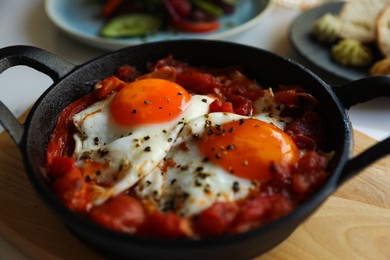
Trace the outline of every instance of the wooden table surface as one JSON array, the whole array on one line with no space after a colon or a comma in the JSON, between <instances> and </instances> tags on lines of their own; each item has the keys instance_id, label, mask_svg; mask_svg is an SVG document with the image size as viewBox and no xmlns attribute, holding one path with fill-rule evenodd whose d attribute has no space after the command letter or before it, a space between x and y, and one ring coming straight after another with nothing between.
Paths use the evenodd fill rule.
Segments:
<instances>
[{"instance_id":1,"label":"wooden table surface","mask_svg":"<svg viewBox=\"0 0 390 260\"><path fill-rule=\"evenodd\" d=\"M390 259L390 157L386 157L367 168L358 175L342 186L304 223L284 242L272 250L255 259ZM27 256L33 259L100 259L97 255L82 244L64 227L62 223L40 200L30 184L24 171L20 152L17 147L6 133L1 133L0 141L0 235L8 241ZM377 141L355 131L355 152L358 153Z\"/></svg>"}]
</instances>

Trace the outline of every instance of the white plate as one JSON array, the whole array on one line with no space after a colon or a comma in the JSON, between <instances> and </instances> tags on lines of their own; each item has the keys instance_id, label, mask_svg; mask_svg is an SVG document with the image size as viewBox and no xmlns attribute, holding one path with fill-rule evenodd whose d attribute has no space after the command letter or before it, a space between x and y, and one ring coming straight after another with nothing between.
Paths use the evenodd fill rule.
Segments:
<instances>
[{"instance_id":1,"label":"white plate","mask_svg":"<svg viewBox=\"0 0 390 260\"><path fill-rule=\"evenodd\" d=\"M87 0L46 0L45 5L46 12L49 17L56 26L74 38L82 42L91 46L107 50L115 50L121 48L146 42L191 38L218 39L225 39L247 30L255 25L264 18L270 9L272 0L240 0L233 14L225 16L220 19L221 28L213 32L207 33L189 33L167 32L161 32L145 37L137 37L118 39L111 39L99 37L98 32L104 23L103 19L98 17L101 11L101 5L93 3Z\"/></svg>"}]
</instances>

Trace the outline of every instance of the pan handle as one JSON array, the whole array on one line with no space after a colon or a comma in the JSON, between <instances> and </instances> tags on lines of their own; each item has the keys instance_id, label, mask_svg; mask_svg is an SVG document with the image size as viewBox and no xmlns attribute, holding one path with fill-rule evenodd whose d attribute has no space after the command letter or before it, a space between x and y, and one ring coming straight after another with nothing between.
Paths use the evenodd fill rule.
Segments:
<instances>
[{"instance_id":1,"label":"pan handle","mask_svg":"<svg viewBox=\"0 0 390 260\"><path fill-rule=\"evenodd\" d=\"M344 85L333 87L334 91L345 108L349 109L351 106L371 100L378 97L383 97L385 96L390 97L390 76L375 76L349 82ZM341 183L347 180L377 160L385 156L390 154L390 136L388 138L375 144L354 158L350 159L345 166L343 170L343 174L341 175L340 182Z\"/></svg>"},{"instance_id":2,"label":"pan handle","mask_svg":"<svg viewBox=\"0 0 390 260\"><path fill-rule=\"evenodd\" d=\"M333 87L334 91L345 108L348 109L352 106L361 103L371 100L378 97L383 97L385 96L390 97L390 76L376 76L364 78L354 81L349 82L343 85Z\"/></svg>"},{"instance_id":3,"label":"pan handle","mask_svg":"<svg viewBox=\"0 0 390 260\"><path fill-rule=\"evenodd\" d=\"M372 146L360 154L353 158L348 161L343 170L343 172L339 180L340 184L344 182L350 178L354 176L366 167L370 165L379 159L385 156L390 154L390 136L384 140Z\"/></svg>"},{"instance_id":4,"label":"pan handle","mask_svg":"<svg viewBox=\"0 0 390 260\"><path fill-rule=\"evenodd\" d=\"M0 74L7 69L19 65L25 65L35 69L47 75L56 83L76 67L74 65L47 51L31 46L11 46L0 49ZM24 132L24 125L19 122L19 121L5 105L0 100L0 123L8 133L14 141L14 142L20 146Z\"/></svg>"}]
</instances>

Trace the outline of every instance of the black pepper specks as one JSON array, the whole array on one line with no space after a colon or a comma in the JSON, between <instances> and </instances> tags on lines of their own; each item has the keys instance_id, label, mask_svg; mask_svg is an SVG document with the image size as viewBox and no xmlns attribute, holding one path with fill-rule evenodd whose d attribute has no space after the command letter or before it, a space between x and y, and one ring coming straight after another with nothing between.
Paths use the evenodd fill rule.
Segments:
<instances>
[{"instance_id":1,"label":"black pepper specks","mask_svg":"<svg viewBox=\"0 0 390 260\"><path fill-rule=\"evenodd\" d=\"M197 176L201 179L205 179L210 176L210 174L202 172L200 173L198 173Z\"/></svg>"},{"instance_id":2,"label":"black pepper specks","mask_svg":"<svg viewBox=\"0 0 390 260\"><path fill-rule=\"evenodd\" d=\"M151 148L152 147L148 146L143 150L146 152L151 152Z\"/></svg>"},{"instance_id":3,"label":"black pepper specks","mask_svg":"<svg viewBox=\"0 0 390 260\"><path fill-rule=\"evenodd\" d=\"M189 169L189 166L187 165L183 165L185 166L180 166L180 170L183 171L185 171Z\"/></svg>"},{"instance_id":4,"label":"black pepper specks","mask_svg":"<svg viewBox=\"0 0 390 260\"><path fill-rule=\"evenodd\" d=\"M88 174L86 177L85 175L85 182L90 183L91 182L91 178Z\"/></svg>"},{"instance_id":5,"label":"black pepper specks","mask_svg":"<svg viewBox=\"0 0 390 260\"><path fill-rule=\"evenodd\" d=\"M234 183L233 181L232 189L234 192L238 192L240 190L240 186L238 182L236 180Z\"/></svg>"},{"instance_id":6,"label":"black pepper specks","mask_svg":"<svg viewBox=\"0 0 390 260\"><path fill-rule=\"evenodd\" d=\"M198 172L203 171L204 168L201 166L200 166L196 168L197 173Z\"/></svg>"},{"instance_id":7,"label":"black pepper specks","mask_svg":"<svg viewBox=\"0 0 390 260\"><path fill-rule=\"evenodd\" d=\"M229 145L225 148L228 150L234 150L235 146L236 145L232 144L230 145Z\"/></svg>"},{"instance_id":8,"label":"black pepper specks","mask_svg":"<svg viewBox=\"0 0 390 260\"><path fill-rule=\"evenodd\" d=\"M101 158L107 156L105 155L109 154L109 150L101 148L97 151Z\"/></svg>"}]
</instances>

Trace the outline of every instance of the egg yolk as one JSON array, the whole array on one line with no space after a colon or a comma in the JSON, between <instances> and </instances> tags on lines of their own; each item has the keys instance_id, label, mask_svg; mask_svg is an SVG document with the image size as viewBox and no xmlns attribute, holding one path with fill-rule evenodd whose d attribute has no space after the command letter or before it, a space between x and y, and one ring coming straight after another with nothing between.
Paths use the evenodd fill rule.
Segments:
<instances>
[{"instance_id":1,"label":"egg yolk","mask_svg":"<svg viewBox=\"0 0 390 260\"><path fill-rule=\"evenodd\" d=\"M230 122L225 124L210 127L204 132L200 138L199 147L200 151L213 163L221 167L226 171L236 176L252 180L256 180L263 182L272 178L272 168L277 164L286 167L290 167L298 161L299 157L299 151L296 145L290 137L274 125L255 119L242 119L242 120Z\"/></svg>"},{"instance_id":2,"label":"egg yolk","mask_svg":"<svg viewBox=\"0 0 390 260\"><path fill-rule=\"evenodd\" d=\"M115 121L122 126L131 126L143 124L148 124L166 122L171 120L177 117L188 107L190 99L190 95L186 90L176 83L162 79L150 78L127 83L125 87L119 91L112 101L110 108L111 113Z\"/></svg>"}]
</instances>

